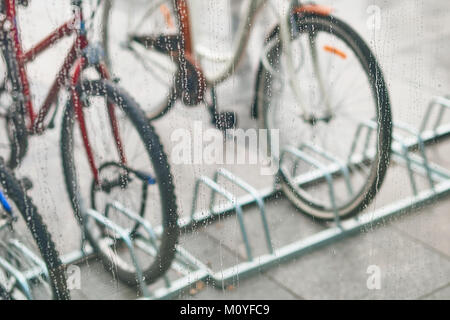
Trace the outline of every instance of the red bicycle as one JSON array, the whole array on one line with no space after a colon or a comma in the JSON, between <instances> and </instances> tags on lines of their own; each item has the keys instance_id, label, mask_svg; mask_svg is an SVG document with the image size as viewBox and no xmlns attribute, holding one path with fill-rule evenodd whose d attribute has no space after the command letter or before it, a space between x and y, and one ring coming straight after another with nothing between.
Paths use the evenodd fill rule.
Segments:
<instances>
[{"instance_id":1,"label":"red bicycle","mask_svg":"<svg viewBox=\"0 0 450 320\"><path fill-rule=\"evenodd\" d=\"M101 47L90 44L81 0L72 0L73 13L72 18L52 32L36 45L27 50L23 49L16 15L17 5L28 5L28 0L1 0L0 33L1 51L6 69L0 87L0 130L5 130L4 143L0 142L0 155L7 159L8 165L13 168L19 165L27 150L30 136L39 135L52 126L57 110L57 95L66 87L70 97L63 112L60 147L66 187L76 217L82 226L86 237L108 266L112 267L120 278L131 283L136 283L137 268L128 256L128 250L121 250L121 242L117 240L117 234L99 223L88 222L85 215L89 207L105 215L123 230L132 234L132 239L146 240L151 245L153 256L145 255L145 260L140 257L140 266L147 284L154 281L168 269L175 253L173 249L178 239L177 212L173 183L167 158L157 135L138 105L126 92L109 79L108 71L102 60ZM74 41L41 107L35 111L26 65L61 39L73 35ZM112 203L119 203L128 210L138 213L154 225L159 225L163 228L153 239L147 239L141 235L138 224L124 215L109 209ZM48 117L53 109L53 116Z\"/></svg>"}]
</instances>

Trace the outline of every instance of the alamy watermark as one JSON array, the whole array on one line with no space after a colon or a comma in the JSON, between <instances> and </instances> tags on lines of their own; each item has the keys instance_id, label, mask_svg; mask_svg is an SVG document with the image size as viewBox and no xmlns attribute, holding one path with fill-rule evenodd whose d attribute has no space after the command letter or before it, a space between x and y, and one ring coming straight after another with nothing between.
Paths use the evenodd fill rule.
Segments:
<instances>
[{"instance_id":1,"label":"alamy watermark","mask_svg":"<svg viewBox=\"0 0 450 320\"><path fill-rule=\"evenodd\" d=\"M81 288L81 271L79 266L75 265L69 265L67 268L66 272L67 286L68 290L80 290Z\"/></svg>"},{"instance_id":2,"label":"alamy watermark","mask_svg":"<svg viewBox=\"0 0 450 320\"><path fill-rule=\"evenodd\" d=\"M204 128L202 121L195 121L193 127L192 131L185 128L179 128L173 131L170 138L173 145L171 152L171 162L178 165L183 164L190 165L194 164L205 165L241 164L256 165L260 165L260 175L274 175L278 170L279 148L279 129L227 129L224 135L234 138L225 142L222 132L212 128ZM270 142L270 148L267 147Z\"/></svg>"},{"instance_id":3,"label":"alamy watermark","mask_svg":"<svg viewBox=\"0 0 450 320\"><path fill-rule=\"evenodd\" d=\"M369 276L366 281L366 285L369 290L380 290L381 288L381 269L379 266L375 265L371 265L367 267L366 273L370 275Z\"/></svg>"}]
</instances>

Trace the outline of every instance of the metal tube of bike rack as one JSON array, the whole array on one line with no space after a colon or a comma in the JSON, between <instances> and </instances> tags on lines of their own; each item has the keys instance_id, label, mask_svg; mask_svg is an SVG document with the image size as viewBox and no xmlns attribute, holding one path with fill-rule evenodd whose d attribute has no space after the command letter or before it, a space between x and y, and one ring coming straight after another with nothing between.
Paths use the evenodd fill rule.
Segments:
<instances>
[{"instance_id":1,"label":"metal tube of bike rack","mask_svg":"<svg viewBox=\"0 0 450 320\"><path fill-rule=\"evenodd\" d=\"M446 97L439 97L443 100L439 100L441 107L439 111L438 116L433 127L433 129L436 129L440 124L442 120L446 108L450 108L450 102L448 94Z\"/></svg>"},{"instance_id":2,"label":"metal tube of bike rack","mask_svg":"<svg viewBox=\"0 0 450 320\"><path fill-rule=\"evenodd\" d=\"M197 180L194 191L194 195L192 208L191 213L191 220L193 217L196 209L196 205L198 196L199 187L201 183L202 183L223 196L234 206L238 219L241 231L247 254L247 258L251 261L253 259L252 254L247 235L243 219L243 212L240 204L237 202L235 197L229 192L216 183L212 180L206 177L202 176ZM212 215L218 215L217 213L211 212Z\"/></svg>"},{"instance_id":3,"label":"metal tube of bike rack","mask_svg":"<svg viewBox=\"0 0 450 320\"><path fill-rule=\"evenodd\" d=\"M169 299L177 296L179 293L184 291L193 284L199 281L206 281L211 278L208 270L204 269L200 269L193 272L187 276L176 280L172 282L172 286L169 288L165 288L165 287L157 289L154 292L153 299Z\"/></svg>"},{"instance_id":4,"label":"metal tube of bike rack","mask_svg":"<svg viewBox=\"0 0 450 320\"><path fill-rule=\"evenodd\" d=\"M363 128L367 128L368 131L366 136L366 140L364 146L364 150L362 155L364 160L367 156L366 154L367 150L368 142L371 134L373 130L376 130L377 126L377 124L372 121L361 121L359 124L355 133L355 136L353 140L349 154L347 158L349 163L350 161L351 163L351 159L354 154L356 147L358 141L361 134Z\"/></svg>"},{"instance_id":5,"label":"metal tube of bike rack","mask_svg":"<svg viewBox=\"0 0 450 320\"><path fill-rule=\"evenodd\" d=\"M202 225L208 221L215 219L220 216L226 215L235 211L235 206L231 203L227 205L217 205L214 209L213 207L213 212L221 212L221 215L214 215L209 211L202 211L196 212L188 217L182 217L178 219L178 224L181 229L183 233L187 232L197 226ZM262 199L265 200L276 195L280 188L271 186L258 191ZM254 197L249 194L243 196L239 198L239 202L242 209L247 206L253 205L255 201ZM159 232L159 228L156 228L157 232Z\"/></svg>"},{"instance_id":6,"label":"metal tube of bike rack","mask_svg":"<svg viewBox=\"0 0 450 320\"><path fill-rule=\"evenodd\" d=\"M109 210L109 208L113 208L127 216L130 219L136 222L143 227L149 236L148 240L153 247L157 249L157 237L150 223L139 215L130 210L122 205L120 202L115 201L111 203L107 203L105 210L105 215L106 217ZM163 277L166 284L166 286L170 286L170 281L165 273Z\"/></svg>"},{"instance_id":7,"label":"metal tube of bike rack","mask_svg":"<svg viewBox=\"0 0 450 320\"><path fill-rule=\"evenodd\" d=\"M27 299L32 300L33 296L27 280L23 273L19 270L14 267L0 256L0 267L1 267L11 274L16 280L18 284L18 285L22 290Z\"/></svg>"},{"instance_id":8,"label":"metal tube of bike rack","mask_svg":"<svg viewBox=\"0 0 450 320\"><path fill-rule=\"evenodd\" d=\"M272 242L270 235L268 224L265 212L265 208L263 200L256 189L243 180L233 174L224 168L219 168L216 172L214 176L213 181L217 183L217 178L218 180L219 175L225 178L234 183L254 197L256 203L260 209L260 213L265 235L266 241L267 246L270 253L273 253L273 249ZM210 210L212 213L212 206L214 202L215 198L215 192L211 190Z\"/></svg>"},{"instance_id":9,"label":"metal tube of bike rack","mask_svg":"<svg viewBox=\"0 0 450 320\"><path fill-rule=\"evenodd\" d=\"M109 203L107 203L105 210L106 211L110 210L109 209L109 208L113 208L120 212L124 214L130 219L136 222L143 227L150 237L150 239L149 239L156 248L156 242L158 238L153 229L150 223L139 215L130 210L122 205L120 202L116 201L113 202Z\"/></svg>"},{"instance_id":10,"label":"metal tube of bike rack","mask_svg":"<svg viewBox=\"0 0 450 320\"><path fill-rule=\"evenodd\" d=\"M90 216L99 223L110 229L118 234L128 248L130 253L130 256L136 269L136 274L138 282L143 294L146 296L151 296L145 284L142 271L139 265L133 246L132 241L129 236L129 234L126 230L115 224L110 220L104 216L95 211L91 209L87 209L85 215L87 220Z\"/></svg>"},{"instance_id":11,"label":"metal tube of bike rack","mask_svg":"<svg viewBox=\"0 0 450 320\"><path fill-rule=\"evenodd\" d=\"M335 163L339 165L340 169L341 170L344 177L345 182L350 195L351 195L353 194L353 190L350 179L350 173L347 164L343 163L343 161L342 161L336 157L330 154L321 148L317 146L313 145L309 143L303 143L299 148L299 150L308 149Z\"/></svg>"},{"instance_id":12,"label":"metal tube of bike rack","mask_svg":"<svg viewBox=\"0 0 450 320\"><path fill-rule=\"evenodd\" d=\"M409 155L409 150L407 146L403 143L401 139L396 139L396 141L400 144L402 152L399 155L403 157L405 161L412 189L414 195L417 195L418 191L414 176L414 174L411 165L411 161Z\"/></svg>"},{"instance_id":13,"label":"metal tube of bike rack","mask_svg":"<svg viewBox=\"0 0 450 320\"><path fill-rule=\"evenodd\" d=\"M336 226L340 227L341 225L340 219L337 210L334 193L333 180L332 175L327 171L325 166L316 160L305 153L293 147L287 146L282 152L280 158L280 168L286 153L289 153L322 171L327 182L328 183L330 200L335 217Z\"/></svg>"},{"instance_id":14,"label":"metal tube of bike rack","mask_svg":"<svg viewBox=\"0 0 450 320\"><path fill-rule=\"evenodd\" d=\"M7 245L8 249L8 253L13 256L14 259L21 260L23 256L23 258L27 259L30 265L25 269L27 270L21 271L27 281L33 280L43 275L45 281L48 281L49 277L47 268L44 262L22 243L18 240L14 238L9 240Z\"/></svg>"},{"instance_id":15,"label":"metal tube of bike rack","mask_svg":"<svg viewBox=\"0 0 450 320\"><path fill-rule=\"evenodd\" d=\"M211 272L210 268L206 266L206 265L196 258L185 249L180 246L181 245L176 245L176 251L186 259L191 265L196 267L196 269L200 269L207 270L210 274Z\"/></svg>"},{"instance_id":16,"label":"metal tube of bike rack","mask_svg":"<svg viewBox=\"0 0 450 320\"><path fill-rule=\"evenodd\" d=\"M434 164L429 163L429 169L432 176L434 176L434 180L440 182L450 179L450 172L444 168ZM426 176L426 170L424 169L425 165L423 164L423 160L419 157L418 157L413 154L409 154L408 156L411 166L412 171L421 175ZM402 164L406 165L406 161L404 155L398 150L392 149L392 156L395 161Z\"/></svg>"},{"instance_id":17,"label":"metal tube of bike rack","mask_svg":"<svg viewBox=\"0 0 450 320\"><path fill-rule=\"evenodd\" d=\"M423 159L424 165L429 182L432 189L434 188L434 184L429 167L427 158L425 150L425 145L423 140L420 135L420 133L416 131L408 125L403 123L394 123L394 127L409 133L414 136L417 140L417 145ZM405 145L401 138L397 138L399 137L395 135L392 136L398 141L401 141L402 145Z\"/></svg>"},{"instance_id":18,"label":"metal tube of bike rack","mask_svg":"<svg viewBox=\"0 0 450 320\"><path fill-rule=\"evenodd\" d=\"M176 256L172 262L171 268L181 274L186 275L197 269L193 269L190 264L186 263L185 261L181 260L179 256ZM158 252L153 247L149 246L148 241L138 238L134 240L136 247L151 256L156 256ZM166 287L171 287L171 281L166 273L162 277Z\"/></svg>"},{"instance_id":19,"label":"metal tube of bike rack","mask_svg":"<svg viewBox=\"0 0 450 320\"><path fill-rule=\"evenodd\" d=\"M426 125L428 124L429 118L433 109L435 105L440 105L441 107L436 121L434 125L433 129L436 129L439 125L442 118L443 112L445 108L450 108L450 100L446 97L442 97L438 96L433 98L428 105L427 110L423 119L420 127L419 130L420 133L424 132Z\"/></svg>"},{"instance_id":20,"label":"metal tube of bike rack","mask_svg":"<svg viewBox=\"0 0 450 320\"><path fill-rule=\"evenodd\" d=\"M184 291L191 285L199 281L207 281L211 279L211 276L214 272L199 260L193 256L186 250L177 244L176 248L177 252L185 257L192 265L197 267L197 269L188 274L184 277L176 280L172 282L172 286L169 288L165 287L155 290L153 298L158 299L168 299L174 297L178 294ZM144 300L149 298L143 297Z\"/></svg>"},{"instance_id":21,"label":"metal tube of bike rack","mask_svg":"<svg viewBox=\"0 0 450 320\"><path fill-rule=\"evenodd\" d=\"M13 246L19 250L35 264L39 267L35 270L25 277L29 280L38 276L42 274L45 276L46 280L50 280L48 272L47 267L44 261L41 259L33 252L23 244L23 243L16 239L12 239L8 241L12 246Z\"/></svg>"}]
</instances>

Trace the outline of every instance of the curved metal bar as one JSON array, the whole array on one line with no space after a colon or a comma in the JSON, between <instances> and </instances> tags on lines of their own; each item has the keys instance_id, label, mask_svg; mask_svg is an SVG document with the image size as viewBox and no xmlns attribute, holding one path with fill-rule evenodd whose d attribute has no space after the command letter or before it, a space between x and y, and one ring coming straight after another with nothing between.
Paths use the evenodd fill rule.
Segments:
<instances>
[{"instance_id":1,"label":"curved metal bar","mask_svg":"<svg viewBox=\"0 0 450 320\"><path fill-rule=\"evenodd\" d=\"M253 260L252 254L247 235L243 219L243 214L242 207L232 194L219 185L215 182L207 177L202 176L197 180L194 191L194 195L192 208L191 213L191 219L193 219L196 208L196 206L198 195L199 185L202 183L212 189L213 191L218 193L225 197L234 206L238 219L241 231L247 254L247 257L249 261ZM215 213L211 211L211 214L214 215Z\"/></svg>"},{"instance_id":2,"label":"curved metal bar","mask_svg":"<svg viewBox=\"0 0 450 320\"><path fill-rule=\"evenodd\" d=\"M0 258L0 267L1 267L10 273L16 280L18 285L22 290L27 299L32 300L33 296L27 280L23 273L14 267L7 261L1 257Z\"/></svg>"},{"instance_id":3,"label":"curved metal bar","mask_svg":"<svg viewBox=\"0 0 450 320\"><path fill-rule=\"evenodd\" d=\"M335 162L339 166L342 173L344 177L349 194L350 195L354 194L353 193L353 189L351 183L350 176L350 172L347 165L342 161L336 157L330 154L321 148L317 146L315 146L309 143L303 143L299 148L299 150L305 149L305 148L310 150L333 162Z\"/></svg>"},{"instance_id":4,"label":"curved metal bar","mask_svg":"<svg viewBox=\"0 0 450 320\"><path fill-rule=\"evenodd\" d=\"M237 185L241 188L249 193L255 200L259 208L265 235L267 246L270 253L273 253L274 249L273 248L270 234L267 220L265 210L264 202L258 191L249 184L240 178L234 175L230 172L223 168L219 168L216 172L214 176L214 180L217 184L218 175L222 176ZM212 192L211 197L210 207L211 209L214 202L215 196L215 192Z\"/></svg>"},{"instance_id":5,"label":"curved metal bar","mask_svg":"<svg viewBox=\"0 0 450 320\"><path fill-rule=\"evenodd\" d=\"M419 129L419 133L425 132L424 131L428 123L431 113L434 108L434 106L439 105L441 106L437 120L433 128L434 131L439 125L445 108L450 108L450 101L448 97L443 97L437 96L432 99L428 105L427 110L423 119L421 125Z\"/></svg>"},{"instance_id":6,"label":"curved metal bar","mask_svg":"<svg viewBox=\"0 0 450 320\"><path fill-rule=\"evenodd\" d=\"M107 203L105 211L109 211L109 208L113 208L126 215L130 219L136 222L143 227L149 236L148 240L152 246L156 249L157 245L156 241L158 240L156 233L150 223L139 215L125 207L118 201L115 201L111 203ZM163 278L166 284L166 286L170 286L170 281L166 274L164 274Z\"/></svg>"},{"instance_id":7,"label":"curved metal bar","mask_svg":"<svg viewBox=\"0 0 450 320\"><path fill-rule=\"evenodd\" d=\"M91 209L87 209L85 215L87 220L90 216L99 223L118 234L128 248L130 253L130 256L132 260L136 270L136 274L138 282L143 294L146 296L151 296L145 284L142 271L139 265L137 257L134 249L133 244L128 232L124 229L117 225L107 218L96 211ZM86 220L86 224L88 223Z\"/></svg>"},{"instance_id":8,"label":"curved metal bar","mask_svg":"<svg viewBox=\"0 0 450 320\"><path fill-rule=\"evenodd\" d=\"M330 201L332 206L335 217L335 221L338 227L341 227L340 219L337 210L334 192L333 179L331 174L324 165L319 162L305 153L291 146L287 146L282 152L280 159L280 167L286 153L289 153L298 158L322 171L325 178L328 184Z\"/></svg>"},{"instance_id":9,"label":"curved metal bar","mask_svg":"<svg viewBox=\"0 0 450 320\"><path fill-rule=\"evenodd\" d=\"M425 150L425 144L421 136L420 132L417 131L413 128L406 124L401 122L398 122L393 124L394 127L404 131L414 136L417 140L417 145L420 153L423 159L423 165L426 171L426 174L429 182L432 189L434 189L434 180L432 179L432 175L430 167L428 163L428 161Z\"/></svg>"}]
</instances>

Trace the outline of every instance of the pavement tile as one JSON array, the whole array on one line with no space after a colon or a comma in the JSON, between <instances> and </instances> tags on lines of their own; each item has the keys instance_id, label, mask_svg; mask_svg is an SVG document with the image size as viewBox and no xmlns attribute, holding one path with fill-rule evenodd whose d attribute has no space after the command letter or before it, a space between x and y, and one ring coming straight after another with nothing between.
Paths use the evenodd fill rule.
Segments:
<instances>
[{"instance_id":1,"label":"pavement tile","mask_svg":"<svg viewBox=\"0 0 450 320\"><path fill-rule=\"evenodd\" d=\"M72 290L71 293L74 299L89 299L102 300L133 299L137 299L136 291L130 287L122 283L114 276L110 273L106 272L101 262L95 260L91 260L86 263L80 265L81 277L81 290Z\"/></svg>"},{"instance_id":2,"label":"pavement tile","mask_svg":"<svg viewBox=\"0 0 450 320\"><path fill-rule=\"evenodd\" d=\"M400 235L387 225L372 231L363 233L336 243L323 249L301 257L296 261L283 265L272 271L270 276L282 283L290 283L290 289L297 294L307 299L415 299L448 282L450 278L450 261L426 247ZM367 270L370 265L377 265L381 271L381 290L369 290L366 284L369 277Z\"/></svg>"},{"instance_id":3,"label":"pavement tile","mask_svg":"<svg viewBox=\"0 0 450 320\"><path fill-rule=\"evenodd\" d=\"M449 200L436 203L432 206L428 206L419 212L414 212L406 215L399 221L395 223L395 227L411 237L418 240L440 252L450 260L450 223Z\"/></svg>"},{"instance_id":4,"label":"pavement tile","mask_svg":"<svg viewBox=\"0 0 450 320\"><path fill-rule=\"evenodd\" d=\"M450 285L446 286L446 287L436 291L431 294L423 298L426 300L450 300Z\"/></svg>"},{"instance_id":5,"label":"pavement tile","mask_svg":"<svg viewBox=\"0 0 450 320\"><path fill-rule=\"evenodd\" d=\"M252 277L241 280L236 285L221 289L214 288L207 284L203 289L192 291L178 297L178 299L195 300L209 299L218 300L250 300L254 299L259 300L265 300L269 299L274 300L286 300L299 299L299 297L294 295L279 284L268 278L265 275L259 274Z\"/></svg>"}]
</instances>

